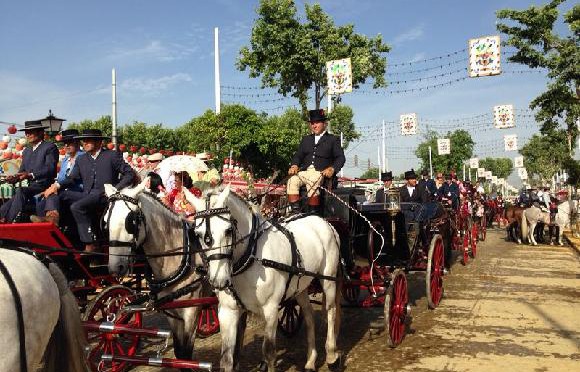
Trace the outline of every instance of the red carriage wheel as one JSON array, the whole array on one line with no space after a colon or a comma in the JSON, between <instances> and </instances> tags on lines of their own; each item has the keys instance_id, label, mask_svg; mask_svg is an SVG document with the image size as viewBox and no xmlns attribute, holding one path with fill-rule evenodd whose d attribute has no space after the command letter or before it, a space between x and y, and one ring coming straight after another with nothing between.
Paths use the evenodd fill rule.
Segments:
<instances>
[{"instance_id":1,"label":"red carriage wheel","mask_svg":"<svg viewBox=\"0 0 580 372\"><path fill-rule=\"evenodd\" d=\"M292 300L285 301L280 307L278 315L278 329L281 333L287 337L292 337L297 334L301 327L304 318L301 307L300 307L295 299L290 299Z\"/></svg>"},{"instance_id":2,"label":"red carriage wheel","mask_svg":"<svg viewBox=\"0 0 580 372\"><path fill-rule=\"evenodd\" d=\"M388 289L385 299L384 307L385 327L388 345L393 348L401 343L406 333L406 321L408 310L408 300L407 281L403 270L398 269L393 272L391 284Z\"/></svg>"},{"instance_id":3,"label":"red carriage wheel","mask_svg":"<svg viewBox=\"0 0 580 372\"><path fill-rule=\"evenodd\" d=\"M212 306L202 307L200 310L197 328L196 332L197 336L201 338L205 338L210 336L219 332L219 321L217 313L217 305L210 305Z\"/></svg>"},{"instance_id":4,"label":"red carriage wheel","mask_svg":"<svg viewBox=\"0 0 580 372\"><path fill-rule=\"evenodd\" d=\"M469 228L465 228L463 232L464 233L463 238L463 255L462 264L465 265L468 263L469 259L469 247L471 239L471 231Z\"/></svg>"},{"instance_id":5,"label":"red carriage wheel","mask_svg":"<svg viewBox=\"0 0 580 372\"><path fill-rule=\"evenodd\" d=\"M432 238L429 250L426 274L426 292L428 303L428 307L431 309L435 309L440 302L443 294L443 283L444 261L444 244L441 234L437 234Z\"/></svg>"},{"instance_id":6,"label":"red carriage wheel","mask_svg":"<svg viewBox=\"0 0 580 372\"><path fill-rule=\"evenodd\" d=\"M471 238L471 245L470 254L472 258L475 258L476 256L477 244L478 228L478 224L474 224L472 225Z\"/></svg>"},{"instance_id":7,"label":"red carriage wheel","mask_svg":"<svg viewBox=\"0 0 580 372\"><path fill-rule=\"evenodd\" d=\"M376 233L373 229L369 229L367 237L368 260L371 265L375 259L377 254L381 251L381 244L382 240ZM380 222L372 222L373 227L381 234L384 236L384 228ZM386 246L383 246L383 251L386 251ZM384 244L386 245L387 243L385 240Z\"/></svg>"},{"instance_id":8,"label":"red carriage wheel","mask_svg":"<svg viewBox=\"0 0 580 372\"><path fill-rule=\"evenodd\" d=\"M479 240L483 242L486 238L487 220L486 216L484 215L482 218L481 225L479 231Z\"/></svg>"},{"instance_id":9,"label":"red carriage wheel","mask_svg":"<svg viewBox=\"0 0 580 372\"><path fill-rule=\"evenodd\" d=\"M116 324L120 324L134 328L142 328L142 314L139 312L126 314L121 312L122 308L135 298L134 291L124 286L118 285L106 288L100 293L89 303L83 316L83 321L103 322L112 321ZM88 356L88 361L91 371L95 372L99 371L122 372L129 370L133 366L124 362L114 362L107 364L101 361L101 355L106 354L129 356L135 355L139 346L140 339L140 335L127 335L101 332L95 333L88 333L88 339L91 349Z\"/></svg>"}]
</instances>

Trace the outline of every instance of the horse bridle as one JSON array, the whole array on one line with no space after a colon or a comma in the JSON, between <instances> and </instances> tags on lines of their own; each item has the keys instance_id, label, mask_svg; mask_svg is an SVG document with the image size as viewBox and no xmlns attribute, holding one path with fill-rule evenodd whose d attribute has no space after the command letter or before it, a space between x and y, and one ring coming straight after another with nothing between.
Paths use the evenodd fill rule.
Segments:
<instances>
[{"instance_id":1,"label":"horse bridle","mask_svg":"<svg viewBox=\"0 0 580 372\"><path fill-rule=\"evenodd\" d=\"M146 221L137 199L118 192L109 196L109 206L107 212L107 220L106 224L108 229L110 226L110 220L112 215L112 211L116 202L121 201L125 204L130 211L125 220L125 228L127 232L133 236L132 240L128 242L113 240L109 241L110 246L119 247L129 247L135 251L138 247L137 241L139 236L141 221L145 226L146 231ZM130 208L129 204L135 205L136 211Z\"/></svg>"},{"instance_id":2,"label":"horse bridle","mask_svg":"<svg viewBox=\"0 0 580 372\"><path fill-rule=\"evenodd\" d=\"M233 226L230 232L232 244L228 245L232 248L228 253L216 253L207 255L202 251L202 258L207 262L225 259L232 259L233 255L233 244L235 241L233 228L236 226L236 221L232 219L231 212L228 207L218 208L210 208L210 194L206 199L206 210L202 211L196 212L195 219L201 219L203 224L205 222L205 232L203 237L203 241L208 249L212 248L214 241L211 231L211 217L217 217L228 222ZM229 215L228 219L222 215Z\"/></svg>"}]
</instances>

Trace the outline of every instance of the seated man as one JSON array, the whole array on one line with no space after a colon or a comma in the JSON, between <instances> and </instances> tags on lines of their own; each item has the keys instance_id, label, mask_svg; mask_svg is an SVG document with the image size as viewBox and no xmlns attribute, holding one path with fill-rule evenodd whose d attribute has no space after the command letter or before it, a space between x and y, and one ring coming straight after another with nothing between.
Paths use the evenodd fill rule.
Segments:
<instances>
[{"instance_id":1,"label":"seated man","mask_svg":"<svg viewBox=\"0 0 580 372\"><path fill-rule=\"evenodd\" d=\"M21 181L28 180L28 186L17 188L15 194L12 199L3 204L0 209L0 223L13 222L21 212L25 204L29 201L36 195L44 191L51 183L57 174L57 164L59 157L58 149L52 142L44 141L44 130L46 127L42 125L40 120L35 121L26 121L24 130L29 146L23 151L22 162L20 168L17 174L6 178L7 183L16 183Z\"/></svg>"},{"instance_id":2,"label":"seated man","mask_svg":"<svg viewBox=\"0 0 580 372\"><path fill-rule=\"evenodd\" d=\"M412 168L410 171L406 171L405 174L406 184L401 187L400 192L401 209L405 216L405 219L407 223L423 220L423 216L420 215L421 211L421 207L415 204L405 204L408 203L414 203L423 204L428 201L428 196L425 190L420 190L417 186L417 176Z\"/></svg>"},{"instance_id":3,"label":"seated man","mask_svg":"<svg viewBox=\"0 0 580 372\"><path fill-rule=\"evenodd\" d=\"M71 203L70 209L77 224L80 239L85 245L86 251L91 252L96 251L92 227L92 220L99 208L106 206L107 200L104 189L104 184L111 184L119 190L131 185L135 175L132 169L124 160L121 153L103 148L103 140L109 137L103 136L100 130L94 129L83 130L82 134L74 138L81 141L86 154L78 158L69 176L60 183L56 182L45 191L45 198L58 192L60 201L65 200ZM66 190L74 185L80 180L83 184L83 192Z\"/></svg>"},{"instance_id":4,"label":"seated man","mask_svg":"<svg viewBox=\"0 0 580 372\"><path fill-rule=\"evenodd\" d=\"M74 138L80 134L77 129L71 129L62 131L60 140L63 144L66 154L61 162L59 171L57 175L56 182L62 183L71 172L78 157L85 153L80 148L80 142ZM59 213L67 210L71 206L67 205L59 209L59 200L57 194L43 200L37 205L38 216L32 215L30 218L32 222L51 222L57 226L59 225ZM82 191L82 183L80 179L68 190L77 191Z\"/></svg>"},{"instance_id":5,"label":"seated man","mask_svg":"<svg viewBox=\"0 0 580 372\"><path fill-rule=\"evenodd\" d=\"M309 116L310 128L313 134L303 137L299 147L292 160L291 166L288 173L291 176L287 183L288 200L293 213L300 211L300 201L299 190L301 186L306 186L308 201L309 211L317 212L320 204L319 191L319 187L323 181L323 177L330 178L342 168L345 162L345 158L343 150L340 144L340 138L327 132L327 119L323 110L309 110Z\"/></svg>"},{"instance_id":6,"label":"seated man","mask_svg":"<svg viewBox=\"0 0 580 372\"><path fill-rule=\"evenodd\" d=\"M376 193L375 198L375 202L378 203L384 203L385 201L385 190L389 190L389 188L391 188L393 181L392 171L390 171L385 173L381 173L381 179L384 183L383 188L380 188Z\"/></svg>"},{"instance_id":7,"label":"seated man","mask_svg":"<svg viewBox=\"0 0 580 372\"><path fill-rule=\"evenodd\" d=\"M459 206L459 186L457 182L457 176L452 172L446 176L446 181L443 185L443 197L447 198L451 200L453 209L456 210Z\"/></svg>"}]
</instances>

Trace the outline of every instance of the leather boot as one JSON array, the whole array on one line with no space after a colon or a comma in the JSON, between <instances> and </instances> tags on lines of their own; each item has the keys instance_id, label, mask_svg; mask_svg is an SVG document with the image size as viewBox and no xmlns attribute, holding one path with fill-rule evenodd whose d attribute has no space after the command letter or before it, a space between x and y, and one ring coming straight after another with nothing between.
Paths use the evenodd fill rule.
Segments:
<instances>
[{"instance_id":1,"label":"leather boot","mask_svg":"<svg viewBox=\"0 0 580 372\"><path fill-rule=\"evenodd\" d=\"M308 201L308 213L309 213L321 216L320 205L320 197L318 196L311 196Z\"/></svg>"},{"instance_id":2,"label":"leather boot","mask_svg":"<svg viewBox=\"0 0 580 372\"><path fill-rule=\"evenodd\" d=\"M54 210L52 210L46 212L46 216L45 218L47 222L51 222L56 226L58 227L59 225L59 215L58 211Z\"/></svg>"},{"instance_id":3,"label":"leather boot","mask_svg":"<svg viewBox=\"0 0 580 372\"><path fill-rule=\"evenodd\" d=\"M292 215L297 214L301 212L300 203L300 196L298 195L289 194L288 196L288 200L290 207L290 214Z\"/></svg>"}]
</instances>

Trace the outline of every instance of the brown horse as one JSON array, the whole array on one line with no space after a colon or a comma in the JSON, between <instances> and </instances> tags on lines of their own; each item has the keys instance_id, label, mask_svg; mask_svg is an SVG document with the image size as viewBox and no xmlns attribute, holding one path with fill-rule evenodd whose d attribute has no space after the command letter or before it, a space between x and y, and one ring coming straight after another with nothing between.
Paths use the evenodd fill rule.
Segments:
<instances>
[{"instance_id":1,"label":"brown horse","mask_svg":"<svg viewBox=\"0 0 580 372\"><path fill-rule=\"evenodd\" d=\"M514 205L506 207L505 214L505 218L508 222L507 223L507 237L508 241L517 241L520 245L522 241L521 227L523 211L527 208Z\"/></svg>"}]
</instances>

